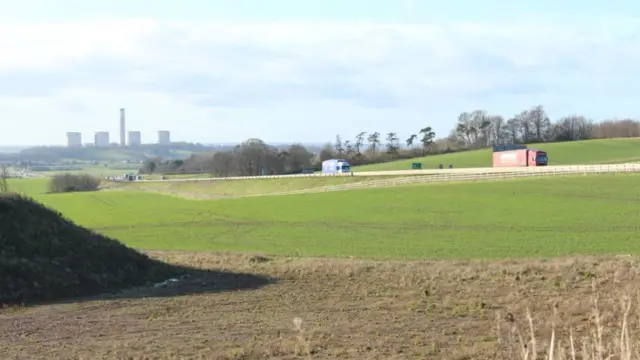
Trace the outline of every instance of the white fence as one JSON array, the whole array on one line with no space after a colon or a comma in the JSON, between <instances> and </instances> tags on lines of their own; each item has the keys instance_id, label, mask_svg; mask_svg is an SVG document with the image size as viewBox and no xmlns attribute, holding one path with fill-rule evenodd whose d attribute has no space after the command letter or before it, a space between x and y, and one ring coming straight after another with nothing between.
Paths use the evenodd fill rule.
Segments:
<instances>
[{"instance_id":1,"label":"white fence","mask_svg":"<svg viewBox=\"0 0 640 360\"><path fill-rule=\"evenodd\" d=\"M161 180L163 179L135 180L138 182L164 182L207 181L218 181L241 180L249 180L270 179L308 177L334 177L355 176L359 173L349 173L329 174L325 174L315 173L313 174L303 174L281 175L248 176L228 177L217 177L183 178L172 178Z\"/></svg>"},{"instance_id":2,"label":"white fence","mask_svg":"<svg viewBox=\"0 0 640 360\"><path fill-rule=\"evenodd\" d=\"M610 173L631 173L640 172L640 164L617 164L613 165L582 165L560 166L532 168L472 169L477 172L472 172L467 169L457 169L462 171L455 172L445 171L438 174L431 173L424 176L411 176L377 180L325 186L287 192L253 195L248 196L264 196L287 195L336 191L356 189L390 187L422 183L441 182L468 181L509 179L544 176L556 176L579 175ZM410 175L420 175L412 169L403 173ZM389 175L401 175L401 170ZM369 172L368 177L373 173Z\"/></svg>"},{"instance_id":3,"label":"white fence","mask_svg":"<svg viewBox=\"0 0 640 360\"><path fill-rule=\"evenodd\" d=\"M156 180L137 180L144 182L170 182L247 180L288 178L309 177L331 177L354 176L393 176L426 175L435 180L420 180L427 181L470 180L488 178L515 177L532 176L548 176L564 174L612 173L629 172L640 172L640 164L636 163L630 163L626 164L594 165L578 165L534 167L498 168L470 168L448 169L409 170L389 171L375 171L359 172L339 174L305 174L283 175L252 176L217 178L191 178ZM388 179L392 182L400 179Z\"/></svg>"}]
</instances>

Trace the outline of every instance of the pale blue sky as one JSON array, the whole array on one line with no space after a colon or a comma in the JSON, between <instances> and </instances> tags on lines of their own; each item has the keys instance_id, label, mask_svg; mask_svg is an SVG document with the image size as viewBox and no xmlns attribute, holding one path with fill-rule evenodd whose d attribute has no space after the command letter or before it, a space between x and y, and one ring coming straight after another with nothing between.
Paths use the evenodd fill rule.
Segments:
<instances>
[{"instance_id":1,"label":"pale blue sky","mask_svg":"<svg viewBox=\"0 0 640 360\"><path fill-rule=\"evenodd\" d=\"M609 1L597 0L572 1L562 0L537 0L513 1L493 0L471 1L451 0L447 1L421 0L325 0L318 1L292 0L192 0L183 1L169 0L158 0L151 2L144 0L121 0L101 1L71 0L25 0L19 1L1 0L0 6L3 10L0 15L2 19L16 19L32 21L63 20L78 20L90 18L121 17L152 17L165 20L173 19L206 20L218 19L260 21L312 20L331 21L349 21L362 20L388 22L421 21L485 21L495 19L508 19L513 17L554 16L561 18L571 17L638 16L640 7L638 1L624 0ZM409 15L408 8L413 10Z\"/></svg>"},{"instance_id":2,"label":"pale blue sky","mask_svg":"<svg viewBox=\"0 0 640 360\"><path fill-rule=\"evenodd\" d=\"M349 138L361 131L397 132L404 138L425 125L433 125L440 136L445 136L454 125L458 113L481 108L507 117L528 107L543 103L553 118L576 113L597 118L640 117L637 101L640 87L634 79L640 75L640 4L629 1L528 1L332 0L320 1L268 0L153 1L0 0L0 109L15 125L0 132L0 145L64 144L66 131L80 131L88 142L94 131L108 130L116 140L119 107L127 108L129 130L142 130L144 142L155 141L155 130L171 130L173 140L208 142L233 142L256 136L274 142L300 141L311 142L331 141L337 133Z\"/></svg>"}]
</instances>

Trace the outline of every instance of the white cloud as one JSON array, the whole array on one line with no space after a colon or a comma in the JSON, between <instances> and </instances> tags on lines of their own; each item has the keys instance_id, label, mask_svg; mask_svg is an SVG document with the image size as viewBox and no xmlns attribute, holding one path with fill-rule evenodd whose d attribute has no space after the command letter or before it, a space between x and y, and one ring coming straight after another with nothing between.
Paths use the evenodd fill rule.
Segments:
<instances>
[{"instance_id":1,"label":"white cloud","mask_svg":"<svg viewBox=\"0 0 640 360\"><path fill-rule=\"evenodd\" d=\"M146 141L153 141L157 129L171 129L174 139L196 141L239 141L255 135L269 141L329 141L339 132L348 137L364 130L407 134L424 125L434 125L442 136L452 127L458 112L480 107L508 116L523 108L543 103L554 117L577 112L595 116L637 116L633 101L640 88L633 79L640 71L640 25L615 18L615 28L608 23L561 23L388 25L368 23L216 23L157 22L151 18L84 23L0 24L0 105L5 115L17 124L0 132L0 143L63 143L65 131L82 131L87 138L93 131L108 130L116 137L118 108L127 107L129 127L144 131Z\"/></svg>"}]
</instances>

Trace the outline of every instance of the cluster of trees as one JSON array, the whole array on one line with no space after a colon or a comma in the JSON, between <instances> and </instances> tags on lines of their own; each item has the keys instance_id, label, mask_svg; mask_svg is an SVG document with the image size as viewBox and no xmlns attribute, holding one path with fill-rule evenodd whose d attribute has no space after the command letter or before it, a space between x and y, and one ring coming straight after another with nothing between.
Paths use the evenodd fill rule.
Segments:
<instances>
[{"instance_id":1,"label":"cluster of trees","mask_svg":"<svg viewBox=\"0 0 640 360\"><path fill-rule=\"evenodd\" d=\"M273 174L297 173L304 169L309 169L315 166L315 155L305 147L299 144L294 144L284 148L278 148L267 144L259 139L250 139L227 151L219 151L212 154L195 154L184 160L164 161L160 159L148 159L140 170L142 174L159 173L165 174L186 173L200 173L207 172L219 177L238 176L251 176Z\"/></svg>"},{"instance_id":2,"label":"cluster of trees","mask_svg":"<svg viewBox=\"0 0 640 360\"><path fill-rule=\"evenodd\" d=\"M379 133L359 133L353 141L346 141L338 135L334 144L326 146L321 153L320 158L344 157L355 165L384 162L404 158L411 158L427 155L485 148L493 145L542 143L611 138L640 137L640 122L632 119L612 120L596 122L583 116L576 115L568 116L552 121L541 104L523 111L509 118L489 113L486 109L460 113L455 126L447 136L437 139L431 127L425 127L415 134L408 136L404 142L405 147L400 147L400 138L393 132L386 134L384 141Z\"/></svg>"},{"instance_id":3,"label":"cluster of trees","mask_svg":"<svg viewBox=\"0 0 640 360\"><path fill-rule=\"evenodd\" d=\"M544 109L542 105L538 105L506 119L502 116L491 114L484 110L475 110L471 112L464 112L459 115L456 126L445 140L459 148L468 149L487 147L496 144L521 144L572 141L605 138L640 137L640 122L631 119L615 120L609 120L597 123L583 116L574 115L563 117L553 122Z\"/></svg>"},{"instance_id":4,"label":"cluster of trees","mask_svg":"<svg viewBox=\"0 0 640 360\"><path fill-rule=\"evenodd\" d=\"M626 137L640 137L640 122L629 119L596 122L583 116L574 115L565 117L552 121L542 106L538 105L508 118L481 110L464 112L459 115L455 126L447 136L438 139L432 127L426 126L402 139L395 131L384 134L377 132L360 132L350 139L338 134L333 143L328 143L315 154L300 144L295 144L285 148L271 146L258 139L250 139L229 150L206 154L198 154L184 160L165 160L157 159L147 160L140 171L142 173L210 173L215 176L252 176L266 174L283 174L300 172L304 169L320 170L322 161L334 158L342 158L347 160L353 165L359 165L385 162L399 159L482 148L498 144L523 144Z\"/></svg>"},{"instance_id":5,"label":"cluster of trees","mask_svg":"<svg viewBox=\"0 0 640 360\"><path fill-rule=\"evenodd\" d=\"M427 126L422 128L416 133L409 136L406 140L402 141L396 132L389 132L383 137L381 133L377 132L370 133L362 132L356 135L353 141L349 140L343 140L342 135L337 135L334 144L325 146L321 151L319 155L320 161L337 157L346 159L350 161L355 165L360 165L368 163L401 158L423 156L429 152L434 143L436 135L431 126ZM401 144L405 142L409 150L401 151Z\"/></svg>"}]
</instances>

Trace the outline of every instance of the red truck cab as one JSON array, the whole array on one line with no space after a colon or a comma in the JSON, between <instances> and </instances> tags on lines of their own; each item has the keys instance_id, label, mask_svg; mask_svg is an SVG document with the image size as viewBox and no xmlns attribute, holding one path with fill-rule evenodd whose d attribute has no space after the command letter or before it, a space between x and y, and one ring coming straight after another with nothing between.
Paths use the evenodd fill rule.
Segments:
<instances>
[{"instance_id":1,"label":"red truck cab","mask_svg":"<svg viewBox=\"0 0 640 360\"><path fill-rule=\"evenodd\" d=\"M493 145L493 167L524 167L547 166L548 162L548 157L546 152L538 149L529 149L524 145Z\"/></svg>"},{"instance_id":2,"label":"red truck cab","mask_svg":"<svg viewBox=\"0 0 640 360\"><path fill-rule=\"evenodd\" d=\"M528 165L526 166L547 166L548 164L548 160L547 153L541 150L535 149L528 149Z\"/></svg>"}]
</instances>

